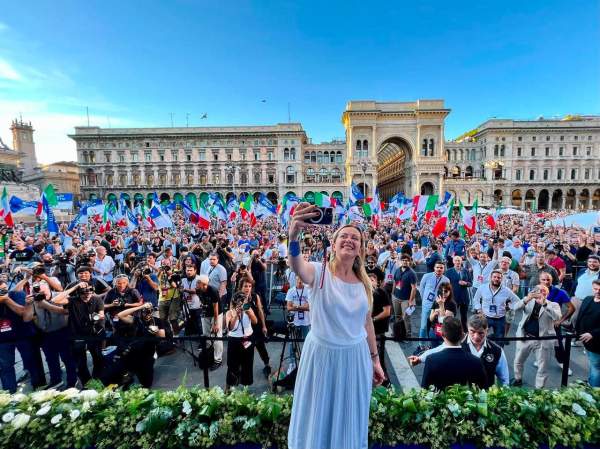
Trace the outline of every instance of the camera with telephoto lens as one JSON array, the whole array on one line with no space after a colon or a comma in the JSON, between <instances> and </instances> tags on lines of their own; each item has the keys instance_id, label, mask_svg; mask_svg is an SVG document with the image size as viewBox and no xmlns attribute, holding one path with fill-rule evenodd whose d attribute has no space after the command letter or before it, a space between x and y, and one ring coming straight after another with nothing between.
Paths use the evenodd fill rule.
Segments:
<instances>
[{"instance_id":1,"label":"camera with telephoto lens","mask_svg":"<svg viewBox=\"0 0 600 449\"><path fill-rule=\"evenodd\" d=\"M113 301L115 302L117 307L124 307L126 303L126 301L125 297L121 296L119 296Z\"/></svg>"},{"instance_id":2,"label":"camera with telephoto lens","mask_svg":"<svg viewBox=\"0 0 600 449\"><path fill-rule=\"evenodd\" d=\"M99 335L104 331L104 329L101 316L97 313L92 313L90 316L92 324L92 329L94 334Z\"/></svg>"},{"instance_id":3,"label":"camera with telephoto lens","mask_svg":"<svg viewBox=\"0 0 600 449\"><path fill-rule=\"evenodd\" d=\"M182 279L182 275L180 271L174 271L169 275L168 280L170 283L174 283L178 285L181 281Z\"/></svg>"},{"instance_id":4,"label":"camera with telephoto lens","mask_svg":"<svg viewBox=\"0 0 600 449\"><path fill-rule=\"evenodd\" d=\"M61 254L54 255L53 260L53 264L58 265L66 265L70 262L69 258L70 257L66 254L61 253Z\"/></svg>"},{"instance_id":5,"label":"camera with telephoto lens","mask_svg":"<svg viewBox=\"0 0 600 449\"><path fill-rule=\"evenodd\" d=\"M147 276L145 275L150 275L152 273L152 269L148 266L147 265L143 267L141 271L142 271L142 275Z\"/></svg>"},{"instance_id":6,"label":"camera with telephoto lens","mask_svg":"<svg viewBox=\"0 0 600 449\"><path fill-rule=\"evenodd\" d=\"M41 287L39 283L34 283L32 286L33 300L38 302L43 300L47 297L46 296L42 291L41 293Z\"/></svg>"},{"instance_id":7,"label":"camera with telephoto lens","mask_svg":"<svg viewBox=\"0 0 600 449\"><path fill-rule=\"evenodd\" d=\"M76 290L77 294L77 297L80 298L94 293L94 290L92 286L88 285L87 287L79 288Z\"/></svg>"},{"instance_id":8,"label":"camera with telephoto lens","mask_svg":"<svg viewBox=\"0 0 600 449\"><path fill-rule=\"evenodd\" d=\"M0 289L0 296L4 296L8 295L8 290L6 289Z\"/></svg>"}]
</instances>

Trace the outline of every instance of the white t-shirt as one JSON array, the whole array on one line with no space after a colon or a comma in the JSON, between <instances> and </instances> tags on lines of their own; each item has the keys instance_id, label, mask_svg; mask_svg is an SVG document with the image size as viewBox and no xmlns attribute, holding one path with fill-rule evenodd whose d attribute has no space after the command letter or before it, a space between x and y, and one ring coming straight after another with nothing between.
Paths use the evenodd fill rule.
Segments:
<instances>
[{"instance_id":1,"label":"white t-shirt","mask_svg":"<svg viewBox=\"0 0 600 449\"><path fill-rule=\"evenodd\" d=\"M221 297L225 292L221 291L221 283L227 281L227 271L222 265L218 264L213 267L209 264L205 265L203 264L200 274L206 274L209 278L209 285L216 289Z\"/></svg>"},{"instance_id":2,"label":"white t-shirt","mask_svg":"<svg viewBox=\"0 0 600 449\"><path fill-rule=\"evenodd\" d=\"M183 299L187 301L188 308L193 310L201 308L201 303L199 298L196 293L190 294L192 293L183 293ZM182 280L182 287L186 289L191 289L196 290L197 285L199 281L199 277L197 274L190 282L185 276Z\"/></svg>"},{"instance_id":3,"label":"white t-shirt","mask_svg":"<svg viewBox=\"0 0 600 449\"><path fill-rule=\"evenodd\" d=\"M291 302L295 306L303 306L310 302L310 288L306 287L299 289L295 287L291 287L288 291L286 297L286 302ZM294 314L294 326L310 326L310 311L295 311Z\"/></svg>"},{"instance_id":4,"label":"white t-shirt","mask_svg":"<svg viewBox=\"0 0 600 449\"><path fill-rule=\"evenodd\" d=\"M282 258L286 258L288 254L288 250L286 244L284 243L279 243L277 247L278 253L278 257Z\"/></svg>"}]
</instances>

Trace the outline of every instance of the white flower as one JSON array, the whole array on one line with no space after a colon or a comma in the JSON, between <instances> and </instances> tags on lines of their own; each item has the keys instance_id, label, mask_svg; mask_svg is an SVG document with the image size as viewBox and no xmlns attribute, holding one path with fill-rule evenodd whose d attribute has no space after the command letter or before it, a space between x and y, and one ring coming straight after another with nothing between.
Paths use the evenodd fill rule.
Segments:
<instances>
[{"instance_id":1,"label":"white flower","mask_svg":"<svg viewBox=\"0 0 600 449\"><path fill-rule=\"evenodd\" d=\"M51 406L47 404L43 406L36 412L36 416L43 416L47 414L50 411L51 407Z\"/></svg>"},{"instance_id":2,"label":"white flower","mask_svg":"<svg viewBox=\"0 0 600 449\"><path fill-rule=\"evenodd\" d=\"M78 397L79 395L79 390L76 388L72 387L61 392L61 395L66 399L73 399Z\"/></svg>"},{"instance_id":3,"label":"white flower","mask_svg":"<svg viewBox=\"0 0 600 449\"><path fill-rule=\"evenodd\" d=\"M62 414L59 413L59 414L53 416L51 420L51 424L57 425L62 419Z\"/></svg>"},{"instance_id":4,"label":"white flower","mask_svg":"<svg viewBox=\"0 0 600 449\"><path fill-rule=\"evenodd\" d=\"M573 412L580 416L586 416L587 413L586 412L578 403L574 403L573 402L572 407Z\"/></svg>"},{"instance_id":5,"label":"white flower","mask_svg":"<svg viewBox=\"0 0 600 449\"><path fill-rule=\"evenodd\" d=\"M192 411L192 407L188 400L185 400L183 403L182 411L185 415L189 415Z\"/></svg>"},{"instance_id":6,"label":"white flower","mask_svg":"<svg viewBox=\"0 0 600 449\"><path fill-rule=\"evenodd\" d=\"M11 401L14 403L19 403L26 399L27 397L25 394L21 393L16 393L11 396Z\"/></svg>"},{"instance_id":7,"label":"white flower","mask_svg":"<svg viewBox=\"0 0 600 449\"><path fill-rule=\"evenodd\" d=\"M99 396L99 393L95 390L83 390L78 393L79 394L79 398L85 401L91 401L95 399Z\"/></svg>"},{"instance_id":8,"label":"white flower","mask_svg":"<svg viewBox=\"0 0 600 449\"><path fill-rule=\"evenodd\" d=\"M61 393L54 389L49 389L51 390L43 390L32 393L30 396L33 402L37 403L41 403L46 402L52 399Z\"/></svg>"},{"instance_id":9,"label":"white flower","mask_svg":"<svg viewBox=\"0 0 600 449\"><path fill-rule=\"evenodd\" d=\"M12 421L14 419L15 415L13 412L7 412L2 416L2 420L4 423L8 423Z\"/></svg>"},{"instance_id":10,"label":"white flower","mask_svg":"<svg viewBox=\"0 0 600 449\"><path fill-rule=\"evenodd\" d=\"M88 411L90 408L90 403L87 401L85 401L82 405L81 409L83 413L84 412Z\"/></svg>"},{"instance_id":11,"label":"white flower","mask_svg":"<svg viewBox=\"0 0 600 449\"><path fill-rule=\"evenodd\" d=\"M21 413L17 415L16 415L12 422L12 426L16 429L22 428L26 426L30 420L30 416L27 414Z\"/></svg>"},{"instance_id":12,"label":"white flower","mask_svg":"<svg viewBox=\"0 0 600 449\"><path fill-rule=\"evenodd\" d=\"M9 404L12 400L11 394L3 393L1 394L0 395L0 407L3 407Z\"/></svg>"},{"instance_id":13,"label":"white flower","mask_svg":"<svg viewBox=\"0 0 600 449\"><path fill-rule=\"evenodd\" d=\"M69 414L70 417L73 422L75 420L80 416L81 412L77 409L73 409Z\"/></svg>"}]
</instances>

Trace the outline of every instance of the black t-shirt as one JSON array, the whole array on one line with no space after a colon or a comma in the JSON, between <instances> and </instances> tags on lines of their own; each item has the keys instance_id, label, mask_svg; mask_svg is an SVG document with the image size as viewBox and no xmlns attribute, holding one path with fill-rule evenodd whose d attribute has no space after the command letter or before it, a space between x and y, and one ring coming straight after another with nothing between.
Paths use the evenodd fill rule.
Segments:
<instances>
[{"instance_id":1,"label":"black t-shirt","mask_svg":"<svg viewBox=\"0 0 600 449\"><path fill-rule=\"evenodd\" d=\"M106 295L104 300L104 304L112 304L116 300L120 298L124 298L126 304L130 304L137 303L141 301L143 302L143 299L141 295L136 289L132 289L128 287L123 293L119 293L116 288L112 288ZM125 307L111 307L110 310L111 316L115 317L117 314L125 309Z\"/></svg>"},{"instance_id":2,"label":"black t-shirt","mask_svg":"<svg viewBox=\"0 0 600 449\"><path fill-rule=\"evenodd\" d=\"M10 253L9 259L13 259L17 262L22 263L26 263L30 262L36 258L36 253L29 247L24 248L26 249L20 250L15 250Z\"/></svg>"},{"instance_id":3,"label":"black t-shirt","mask_svg":"<svg viewBox=\"0 0 600 449\"><path fill-rule=\"evenodd\" d=\"M92 335L94 328L93 314L99 313L99 312L104 310L104 304L101 296L96 295L92 295L89 301L85 302L79 299L77 293L76 295L71 296L68 304L69 318L69 326L74 335Z\"/></svg>"},{"instance_id":4,"label":"black t-shirt","mask_svg":"<svg viewBox=\"0 0 600 449\"><path fill-rule=\"evenodd\" d=\"M134 318L133 328L135 337L153 337L156 335L149 331L149 326L154 325L161 329L165 330L165 338L172 338L172 333L171 326L166 322L158 318L153 318L149 321L144 320L139 316L137 314ZM131 344L134 356L143 359L153 359L158 340L143 340L141 339L137 341L135 340Z\"/></svg>"},{"instance_id":5,"label":"black t-shirt","mask_svg":"<svg viewBox=\"0 0 600 449\"><path fill-rule=\"evenodd\" d=\"M592 253L593 251L589 248L586 246L582 246L584 247L578 247L578 248L575 254L576 258L578 264L584 264Z\"/></svg>"},{"instance_id":6,"label":"black t-shirt","mask_svg":"<svg viewBox=\"0 0 600 449\"><path fill-rule=\"evenodd\" d=\"M395 271L394 277L394 296L402 300L409 300L413 284L416 285L417 281L417 277L415 272L410 267L405 270L400 268Z\"/></svg>"},{"instance_id":7,"label":"black t-shirt","mask_svg":"<svg viewBox=\"0 0 600 449\"><path fill-rule=\"evenodd\" d=\"M203 315L207 317L214 317L213 304L217 303L218 307L218 314L222 313L218 291L213 287L209 285L205 292L197 288L196 292L201 302Z\"/></svg>"},{"instance_id":8,"label":"black t-shirt","mask_svg":"<svg viewBox=\"0 0 600 449\"><path fill-rule=\"evenodd\" d=\"M255 286L264 286L266 283L265 270L259 260L252 258L250 264L250 268L252 276L255 281Z\"/></svg>"},{"instance_id":9,"label":"black t-shirt","mask_svg":"<svg viewBox=\"0 0 600 449\"><path fill-rule=\"evenodd\" d=\"M86 283L92 287L95 294L100 295L108 291L110 287L103 279L99 278L92 278ZM84 281L77 280L69 284L65 289L65 291Z\"/></svg>"},{"instance_id":10,"label":"black t-shirt","mask_svg":"<svg viewBox=\"0 0 600 449\"><path fill-rule=\"evenodd\" d=\"M369 274L374 273L376 276L379 282L383 281L385 276L383 270L377 265L372 268L366 267L366 271L368 275Z\"/></svg>"},{"instance_id":11,"label":"black t-shirt","mask_svg":"<svg viewBox=\"0 0 600 449\"><path fill-rule=\"evenodd\" d=\"M539 317L542 305L536 302L532 311L524 326L524 332L526 336L530 336L539 337Z\"/></svg>"},{"instance_id":12,"label":"black t-shirt","mask_svg":"<svg viewBox=\"0 0 600 449\"><path fill-rule=\"evenodd\" d=\"M453 301L446 300L445 305L445 310L447 311L451 311L456 317L457 311L457 306L455 302ZM439 304L435 301L432 306L431 311L439 309ZM431 323L429 324L433 324L435 323Z\"/></svg>"},{"instance_id":13,"label":"black t-shirt","mask_svg":"<svg viewBox=\"0 0 600 449\"><path fill-rule=\"evenodd\" d=\"M372 317L379 315L383 311L385 306L391 306L391 301L390 296L383 288L378 288L373 291L373 296ZM388 331L389 325L389 317L382 320L374 321L374 329L376 335L383 334Z\"/></svg>"}]
</instances>

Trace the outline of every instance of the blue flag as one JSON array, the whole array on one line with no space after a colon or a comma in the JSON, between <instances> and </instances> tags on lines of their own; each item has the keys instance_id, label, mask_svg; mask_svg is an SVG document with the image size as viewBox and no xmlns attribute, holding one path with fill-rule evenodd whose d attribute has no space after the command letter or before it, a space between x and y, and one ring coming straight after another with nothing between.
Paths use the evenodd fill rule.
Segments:
<instances>
[{"instance_id":1,"label":"blue flag","mask_svg":"<svg viewBox=\"0 0 600 449\"><path fill-rule=\"evenodd\" d=\"M351 201L355 203L356 201L364 199L364 195L357 185L353 182L352 182L351 186L351 190L350 197Z\"/></svg>"},{"instance_id":2,"label":"blue flag","mask_svg":"<svg viewBox=\"0 0 600 449\"><path fill-rule=\"evenodd\" d=\"M43 210L46 212L47 220L47 229L49 233L54 234L58 233L58 226L56 222L54 214L51 208L48 203L46 196L42 195Z\"/></svg>"}]
</instances>

